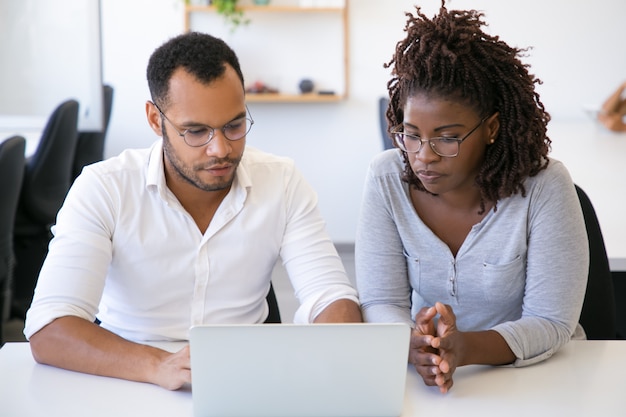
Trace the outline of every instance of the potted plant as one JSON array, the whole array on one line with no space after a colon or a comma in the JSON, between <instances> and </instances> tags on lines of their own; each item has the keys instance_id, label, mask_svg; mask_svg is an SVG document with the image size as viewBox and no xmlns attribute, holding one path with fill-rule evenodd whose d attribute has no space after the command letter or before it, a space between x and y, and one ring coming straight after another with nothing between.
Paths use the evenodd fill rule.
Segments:
<instances>
[{"instance_id":1,"label":"potted plant","mask_svg":"<svg viewBox=\"0 0 626 417\"><path fill-rule=\"evenodd\" d=\"M212 0L212 4L215 6L217 13L223 15L227 23L231 25L231 30L235 31L234 30L241 25L249 23L249 19L245 17L243 12L237 5L238 0Z\"/></svg>"}]
</instances>

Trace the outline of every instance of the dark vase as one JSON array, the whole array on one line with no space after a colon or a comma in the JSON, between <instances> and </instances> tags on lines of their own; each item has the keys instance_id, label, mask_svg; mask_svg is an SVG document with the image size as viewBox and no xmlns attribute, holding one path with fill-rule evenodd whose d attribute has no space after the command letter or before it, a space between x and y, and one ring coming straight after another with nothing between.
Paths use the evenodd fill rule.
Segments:
<instances>
[{"instance_id":1,"label":"dark vase","mask_svg":"<svg viewBox=\"0 0 626 417\"><path fill-rule=\"evenodd\" d=\"M312 80L308 79L304 79L300 81L299 86L301 93L308 93L312 92L314 88L314 84Z\"/></svg>"}]
</instances>

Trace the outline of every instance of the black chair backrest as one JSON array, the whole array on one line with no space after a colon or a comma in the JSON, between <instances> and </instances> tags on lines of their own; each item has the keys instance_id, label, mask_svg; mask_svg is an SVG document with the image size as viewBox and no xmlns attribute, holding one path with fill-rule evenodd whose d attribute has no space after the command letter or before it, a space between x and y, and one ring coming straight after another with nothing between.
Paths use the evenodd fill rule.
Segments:
<instances>
[{"instance_id":1,"label":"black chair backrest","mask_svg":"<svg viewBox=\"0 0 626 417\"><path fill-rule=\"evenodd\" d=\"M11 243L13 236L14 221L24 173L25 159L25 139L20 136L14 136L1 142L0 143L0 195L2 196L0 200L0 247L6 238Z\"/></svg>"},{"instance_id":2,"label":"black chair backrest","mask_svg":"<svg viewBox=\"0 0 626 417\"><path fill-rule=\"evenodd\" d=\"M576 190L579 198L583 213L588 236L590 257L589 272L586 292L580 320L579 320L587 335L587 338L593 340L616 339L616 310L612 277L601 229L593 206L588 196L580 187L576 185Z\"/></svg>"},{"instance_id":3,"label":"black chair backrest","mask_svg":"<svg viewBox=\"0 0 626 417\"><path fill-rule=\"evenodd\" d=\"M0 346L2 342L3 323L8 316L9 296L9 291L12 279L12 269L14 260L13 245L13 232L15 216L24 173L25 153L25 139L20 136L14 136L0 142L0 196L2 196L0 200Z\"/></svg>"},{"instance_id":4,"label":"black chair backrest","mask_svg":"<svg viewBox=\"0 0 626 417\"><path fill-rule=\"evenodd\" d=\"M113 88L106 84L103 88L103 127L101 131L81 131L78 133L77 146L72 171L72 179L75 179L80 173L83 167L92 163L103 160L104 156L105 139L111 115L113 100Z\"/></svg>"},{"instance_id":5,"label":"black chair backrest","mask_svg":"<svg viewBox=\"0 0 626 417\"><path fill-rule=\"evenodd\" d=\"M71 184L72 166L76 149L79 103L75 100L67 100L59 105L52 113L44 130L35 153L26 160L24 179L20 201L20 211L24 212L33 220L42 224L52 224Z\"/></svg>"},{"instance_id":6,"label":"black chair backrest","mask_svg":"<svg viewBox=\"0 0 626 417\"><path fill-rule=\"evenodd\" d=\"M270 282L270 287L269 292L266 298L268 305L269 309L269 313L265 323L281 323L281 319L279 307L275 292L272 284Z\"/></svg>"},{"instance_id":7,"label":"black chair backrest","mask_svg":"<svg viewBox=\"0 0 626 417\"><path fill-rule=\"evenodd\" d=\"M379 116L379 123L381 134L383 146L384 150L393 148L393 142L388 132L389 128L388 123L386 116L386 112L389 104L389 99L386 97L381 97L378 104Z\"/></svg>"}]
</instances>

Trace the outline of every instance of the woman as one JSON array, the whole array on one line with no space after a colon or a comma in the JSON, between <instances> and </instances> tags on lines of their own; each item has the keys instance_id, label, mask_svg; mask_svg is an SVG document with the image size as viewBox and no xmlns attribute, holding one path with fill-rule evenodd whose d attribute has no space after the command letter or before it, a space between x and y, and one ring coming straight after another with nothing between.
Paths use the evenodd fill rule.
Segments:
<instances>
[{"instance_id":1,"label":"woman","mask_svg":"<svg viewBox=\"0 0 626 417\"><path fill-rule=\"evenodd\" d=\"M387 116L396 147L377 156L371 164L366 182L356 241L356 266L357 282L365 320L372 322L405 322L413 326L409 359L427 385L436 385L443 393L451 388L456 367L469 364L510 364L522 366L545 360L573 337L585 337L578 323L585 291L588 267L588 245L583 216L571 178L562 163L547 157L551 145L545 129L550 118L534 89L538 81L517 57L523 52L482 31L483 14L475 11L448 11L443 3L438 15L429 20L418 7L416 15L407 14L406 38L398 43L395 54L387 66L392 68L392 77L388 84L390 100Z\"/></svg>"}]
</instances>

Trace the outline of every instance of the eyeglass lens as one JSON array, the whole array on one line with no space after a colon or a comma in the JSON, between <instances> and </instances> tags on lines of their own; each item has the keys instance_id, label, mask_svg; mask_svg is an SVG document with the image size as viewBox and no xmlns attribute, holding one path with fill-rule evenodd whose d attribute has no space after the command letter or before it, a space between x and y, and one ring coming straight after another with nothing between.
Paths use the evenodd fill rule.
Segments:
<instances>
[{"instance_id":1,"label":"eyeglass lens","mask_svg":"<svg viewBox=\"0 0 626 417\"><path fill-rule=\"evenodd\" d=\"M425 142L429 142L432 150L441 156L453 156L457 154L459 150L459 140L455 138L433 138ZM418 153L423 145L422 139L416 136L398 132L394 134L397 143L402 150L412 153Z\"/></svg>"},{"instance_id":2,"label":"eyeglass lens","mask_svg":"<svg viewBox=\"0 0 626 417\"><path fill-rule=\"evenodd\" d=\"M221 130L226 138L233 141L241 139L248 133L252 125L252 121L248 118L244 117L235 120L222 127ZM207 126L203 126L196 128L191 128L183 132L184 138L188 145L193 146L201 146L209 142L215 133L215 129Z\"/></svg>"}]
</instances>

